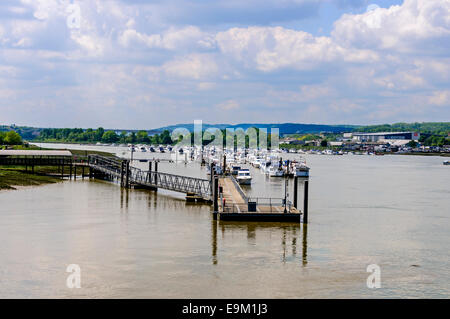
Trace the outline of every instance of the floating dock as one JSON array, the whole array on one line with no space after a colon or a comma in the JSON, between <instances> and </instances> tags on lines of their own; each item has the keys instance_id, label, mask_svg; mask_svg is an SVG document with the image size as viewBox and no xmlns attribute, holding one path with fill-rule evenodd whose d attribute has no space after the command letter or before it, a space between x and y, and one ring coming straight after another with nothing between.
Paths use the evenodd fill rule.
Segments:
<instances>
[{"instance_id":1,"label":"floating dock","mask_svg":"<svg viewBox=\"0 0 450 319\"><path fill-rule=\"evenodd\" d=\"M220 177L218 180L218 191L217 202L215 214L217 219L225 221L246 221L269 222L291 222L300 223L302 214L295 206L288 203L286 206L283 199L279 198L248 198L242 190L236 180L232 177Z\"/></svg>"}]
</instances>

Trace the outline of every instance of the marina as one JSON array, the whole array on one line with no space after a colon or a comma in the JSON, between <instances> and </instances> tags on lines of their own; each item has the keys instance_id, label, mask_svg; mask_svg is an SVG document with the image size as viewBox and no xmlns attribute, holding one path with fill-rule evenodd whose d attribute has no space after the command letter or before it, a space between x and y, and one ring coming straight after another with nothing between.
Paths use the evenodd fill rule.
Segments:
<instances>
[{"instance_id":1,"label":"marina","mask_svg":"<svg viewBox=\"0 0 450 319\"><path fill-rule=\"evenodd\" d=\"M297 223L214 220L211 204L186 202L186 194L161 188L157 191L127 188L99 179L66 179L61 183L12 191L0 192L1 208L0 240L4 243L0 248L4 269L10 274L0 289L0 296L119 297L125 294L130 298L148 297L171 298L219 298L228 294L240 298L260 298L277 296L282 298L317 297L443 297L449 294L446 253L448 238L448 171L439 157L395 156L327 156L306 154L306 160L310 169L309 224ZM148 171L149 162L139 162L139 158L160 159L157 171L209 180L206 166L198 162L170 162L170 153L140 153L135 155L133 166ZM283 198L286 178L274 178L249 165L253 184L240 186L248 199L267 205L266 198ZM80 264L85 273L82 290L69 290L58 283L65 280L65 269L58 269L67 262ZM384 289L370 290L365 287L366 265L376 263L382 266ZM120 155L128 147L94 146L78 146ZM74 149L75 145L49 144L45 148ZM298 201L303 205L304 184L299 181ZM289 200L293 202L293 178L288 178ZM230 198L227 189L223 193L228 202L239 198L235 192ZM283 160L295 160L296 154L283 154ZM21 278L33 278L26 288L21 282ZM394 193L379 192L388 186ZM43 249L48 251L46 259L40 257ZM266 285L257 285L262 276Z\"/></svg>"}]
</instances>

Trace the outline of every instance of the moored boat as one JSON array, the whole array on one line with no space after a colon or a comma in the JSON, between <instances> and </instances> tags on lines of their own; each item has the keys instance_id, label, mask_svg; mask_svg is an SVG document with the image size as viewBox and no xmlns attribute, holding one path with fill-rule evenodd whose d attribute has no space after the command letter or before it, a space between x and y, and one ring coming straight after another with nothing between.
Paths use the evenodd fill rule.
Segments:
<instances>
[{"instance_id":1,"label":"moored boat","mask_svg":"<svg viewBox=\"0 0 450 319\"><path fill-rule=\"evenodd\" d=\"M252 178L249 169L240 169L238 173L236 179L240 185L250 185L252 180Z\"/></svg>"}]
</instances>

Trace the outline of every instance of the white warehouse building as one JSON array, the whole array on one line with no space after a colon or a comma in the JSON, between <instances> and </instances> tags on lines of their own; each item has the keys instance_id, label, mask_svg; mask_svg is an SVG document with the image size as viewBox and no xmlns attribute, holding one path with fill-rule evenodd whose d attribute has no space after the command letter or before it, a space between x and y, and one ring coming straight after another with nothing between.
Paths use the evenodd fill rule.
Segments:
<instances>
[{"instance_id":1,"label":"white warehouse building","mask_svg":"<svg viewBox=\"0 0 450 319\"><path fill-rule=\"evenodd\" d=\"M352 133L352 138L357 141L364 142L382 142L392 140L413 140L417 141L420 137L420 133L416 132L381 132L377 133Z\"/></svg>"}]
</instances>

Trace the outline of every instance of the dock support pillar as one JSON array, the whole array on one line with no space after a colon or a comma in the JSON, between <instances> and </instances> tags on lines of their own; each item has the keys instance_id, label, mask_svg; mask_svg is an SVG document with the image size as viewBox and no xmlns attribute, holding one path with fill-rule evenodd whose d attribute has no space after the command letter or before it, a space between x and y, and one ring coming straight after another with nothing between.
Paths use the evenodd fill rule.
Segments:
<instances>
[{"instance_id":1,"label":"dock support pillar","mask_svg":"<svg viewBox=\"0 0 450 319\"><path fill-rule=\"evenodd\" d=\"M298 178L296 175L294 178L294 188L293 193L294 197L293 202L294 207L298 209Z\"/></svg>"},{"instance_id":2,"label":"dock support pillar","mask_svg":"<svg viewBox=\"0 0 450 319\"><path fill-rule=\"evenodd\" d=\"M69 174L69 178L71 181L72 177L72 174L73 166L71 162Z\"/></svg>"},{"instance_id":3,"label":"dock support pillar","mask_svg":"<svg viewBox=\"0 0 450 319\"><path fill-rule=\"evenodd\" d=\"M213 219L216 220L217 220L218 210L218 189L219 191L218 182L218 176L214 176L214 190L213 195L214 193L213 206Z\"/></svg>"},{"instance_id":4,"label":"dock support pillar","mask_svg":"<svg viewBox=\"0 0 450 319\"><path fill-rule=\"evenodd\" d=\"M151 159L149 162L148 173L147 177L147 181L150 183L152 182L151 179L152 163Z\"/></svg>"},{"instance_id":5,"label":"dock support pillar","mask_svg":"<svg viewBox=\"0 0 450 319\"><path fill-rule=\"evenodd\" d=\"M303 219L303 223L306 224L308 223L308 204L309 182L307 179L304 183L304 198Z\"/></svg>"},{"instance_id":6,"label":"dock support pillar","mask_svg":"<svg viewBox=\"0 0 450 319\"><path fill-rule=\"evenodd\" d=\"M157 177L158 167L158 163L159 162L155 161L155 179L154 184L157 185Z\"/></svg>"},{"instance_id":7,"label":"dock support pillar","mask_svg":"<svg viewBox=\"0 0 450 319\"><path fill-rule=\"evenodd\" d=\"M77 167L75 164L74 168L74 172L73 176L74 180L76 180L77 174Z\"/></svg>"},{"instance_id":8,"label":"dock support pillar","mask_svg":"<svg viewBox=\"0 0 450 319\"><path fill-rule=\"evenodd\" d=\"M120 184L121 187L124 187L124 163L126 163L122 161L121 164L121 169Z\"/></svg>"},{"instance_id":9,"label":"dock support pillar","mask_svg":"<svg viewBox=\"0 0 450 319\"><path fill-rule=\"evenodd\" d=\"M211 163L210 166L210 191L212 199L213 199L214 193L214 174L215 176L214 169L214 163Z\"/></svg>"},{"instance_id":10,"label":"dock support pillar","mask_svg":"<svg viewBox=\"0 0 450 319\"><path fill-rule=\"evenodd\" d=\"M85 168L86 167L82 166L82 179L84 179L85 175Z\"/></svg>"},{"instance_id":11,"label":"dock support pillar","mask_svg":"<svg viewBox=\"0 0 450 319\"><path fill-rule=\"evenodd\" d=\"M126 163L126 188L129 188L130 184L129 186L129 167L130 163L128 160Z\"/></svg>"},{"instance_id":12,"label":"dock support pillar","mask_svg":"<svg viewBox=\"0 0 450 319\"><path fill-rule=\"evenodd\" d=\"M92 167L89 167L89 178L92 179L93 177L93 171Z\"/></svg>"},{"instance_id":13,"label":"dock support pillar","mask_svg":"<svg viewBox=\"0 0 450 319\"><path fill-rule=\"evenodd\" d=\"M224 153L223 160L223 164L222 173L225 177L226 163L226 156Z\"/></svg>"},{"instance_id":14,"label":"dock support pillar","mask_svg":"<svg viewBox=\"0 0 450 319\"><path fill-rule=\"evenodd\" d=\"M61 166L61 177L63 180L64 176L64 162Z\"/></svg>"}]
</instances>

